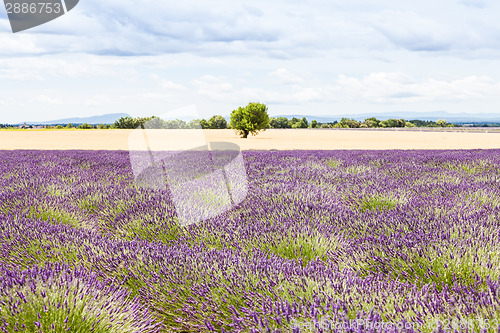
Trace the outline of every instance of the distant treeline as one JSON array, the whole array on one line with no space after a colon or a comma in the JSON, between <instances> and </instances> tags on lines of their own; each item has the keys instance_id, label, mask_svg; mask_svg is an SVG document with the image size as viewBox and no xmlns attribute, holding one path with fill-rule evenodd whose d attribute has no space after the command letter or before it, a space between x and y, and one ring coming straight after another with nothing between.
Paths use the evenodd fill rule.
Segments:
<instances>
[{"instance_id":1,"label":"distant treeline","mask_svg":"<svg viewBox=\"0 0 500 333\"><path fill-rule=\"evenodd\" d=\"M368 118L361 122L353 119L343 118L339 121L327 122L319 122L315 120L308 122L305 116L301 119L296 118L288 119L285 117L278 117L276 118L271 118L270 123L270 128L383 128L406 127L451 127L456 125L447 123L445 120L438 120L437 122L431 121L413 120L407 121L403 119L396 119L380 120L374 117Z\"/></svg>"},{"instance_id":2,"label":"distant treeline","mask_svg":"<svg viewBox=\"0 0 500 333\"><path fill-rule=\"evenodd\" d=\"M447 123L445 120L431 121L413 120L407 121L403 119L390 119L381 121L373 117L366 119L362 122L347 118L343 118L339 121L327 122L319 122L315 120L308 121L305 117L301 119L294 117L290 119L283 117L277 117L275 118L270 118L269 128L275 128L279 129L290 128L382 128L405 127L453 127L457 125ZM207 120L205 119L195 119L188 122L181 120L163 120L157 117L141 118L134 118L128 117L120 118L111 128L116 128L131 129L140 127L151 128L178 129L192 129L196 128L211 129L224 129L229 128L226 119L220 115L216 115Z\"/></svg>"},{"instance_id":3,"label":"distant treeline","mask_svg":"<svg viewBox=\"0 0 500 333\"><path fill-rule=\"evenodd\" d=\"M457 124L457 126L464 127L500 127L500 122L477 122L475 123L463 123Z\"/></svg>"},{"instance_id":4,"label":"distant treeline","mask_svg":"<svg viewBox=\"0 0 500 333\"><path fill-rule=\"evenodd\" d=\"M166 120L156 117L139 118L123 117L121 118L112 125L112 128L123 129L147 128L156 129L195 129L199 128L208 129L224 129L228 128L228 123L224 117L217 115L207 120L203 119L195 119L188 122L179 119L173 120Z\"/></svg>"},{"instance_id":5,"label":"distant treeline","mask_svg":"<svg viewBox=\"0 0 500 333\"><path fill-rule=\"evenodd\" d=\"M188 122L179 119L173 120L166 120L156 117L122 117L113 124L105 124L93 125L85 123L76 125L72 124L49 126L33 126L29 125L17 126L5 124L0 124L0 128L36 128L59 129L70 129L74 128L83 129L131 129L140 128L175 129L194 129L198 128L207 129L228 129L229 125L225 118L219 115L215 115L208 119L195 119ZM288 128L385 128L408 127L447 127L476 126L475 124L463 125L456 125L442 120L432 121L395 119L379 120L374 117L368 118L363 121L359 121L347 118L343 118L339 121L327 122L319 122L316 120L309 121L304 117L300 119L295 117L289 119L285 117L270 117L269 128L283 129ZM484 127L493 125L484 123L478 126Z\"/></svg>"}]
</instances>

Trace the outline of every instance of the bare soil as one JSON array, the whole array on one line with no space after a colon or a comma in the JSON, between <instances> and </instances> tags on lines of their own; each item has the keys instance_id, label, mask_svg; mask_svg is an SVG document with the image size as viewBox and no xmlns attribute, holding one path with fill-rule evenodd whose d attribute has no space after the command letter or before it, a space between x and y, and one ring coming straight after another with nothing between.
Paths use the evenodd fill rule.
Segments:
<instances>
[{"instance_id":1,"label":"bare soil","mask_svg":"<svg viewBox=\"0 0 500 333\"><path fill-rule=\"evenodd\" d=\"M4 130L0 131L0 150L114 150L145 149L149 146L154 149L181 150L197 147L203 142L203 135L208 142L228 142L238 144L242 150L331 150L348 149L373 150L410 149L487 149L500 148L500 131L463 131L423 130L404 130L322 129L271 129L245 139L240 138L233 130L160 130L148 136L148 145L140 136L134 136L131 130L28 130L18 131Z\"/></svg>"}]
</instances>

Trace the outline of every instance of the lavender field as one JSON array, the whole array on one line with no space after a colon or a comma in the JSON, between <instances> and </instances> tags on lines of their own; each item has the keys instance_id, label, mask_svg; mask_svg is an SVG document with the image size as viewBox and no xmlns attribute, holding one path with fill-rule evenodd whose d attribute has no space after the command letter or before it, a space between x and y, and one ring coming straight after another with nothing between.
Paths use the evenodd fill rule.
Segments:
<instances>
[{"instance_id":1,"label":"lavender field","mask_svg":"<svg viewBox=\"0 0 500 333\"><path fill-rule=\"evenodd\" d=\"M128 152L86 151L0 151L0 332L389 332L480 331L497 332L500 323L500 150L468 151L243 151L249 183L248 197L228 212L200 223L181 228L168 190L143 189L135 185Z\"/></svg>"}]
</instances>

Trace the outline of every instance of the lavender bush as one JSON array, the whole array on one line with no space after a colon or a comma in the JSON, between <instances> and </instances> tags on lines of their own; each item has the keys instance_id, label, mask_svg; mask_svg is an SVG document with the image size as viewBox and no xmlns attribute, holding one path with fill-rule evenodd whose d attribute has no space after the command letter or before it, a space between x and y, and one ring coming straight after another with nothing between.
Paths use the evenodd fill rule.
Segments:
<instances>
[{"instance_id":1,"label":"lavender bush","mask_svg":"<svg viewBox=\"0 0 500 333\"><path fill-rule=\"evenodd\" d=\"M70 324L74 332L247 332L328 332L357 331L432 332L442 330L498 332L500 320L500 150L475 151L297 151L243 152L250 185L246 199L229 211L200 223L184 227L180 224L168 189L139 187L134 181L127 152L41 151L0 152L0 328L5 332L66 332Z\"/></svg>"}]
</instances>

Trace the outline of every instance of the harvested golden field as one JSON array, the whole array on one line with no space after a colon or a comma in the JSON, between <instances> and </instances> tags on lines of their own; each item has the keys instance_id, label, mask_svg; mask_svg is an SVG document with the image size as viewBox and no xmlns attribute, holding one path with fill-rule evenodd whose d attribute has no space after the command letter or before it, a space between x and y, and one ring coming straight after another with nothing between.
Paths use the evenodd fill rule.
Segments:
<instances>
[{"instance_id":1,"label":"harvested golden field","mask_svg":"<svg viewBox=\"0 0 500 333\"><path fill-rule=\"evenodd\" d=\"M495 131L477 130L464 131L422 130L400 130L326 129L271 129L245 139L239 138L233 130L202 130L206 140L210 142L229 142L237 144L244 150L326 150L349 149L483 149L500 148L500 133ZM0 132L0 150L30 149L45 150L68 150L72 149L95 150L129 150L129 140L132 130L29 130L19 131L5 130ZM174 150L184 149L199 142L199 130L161 130L161 133L156 133L153 141L165 143L164 147ZM155 143L149 142L154 149Z\"/></svg>"}]
</instances>

